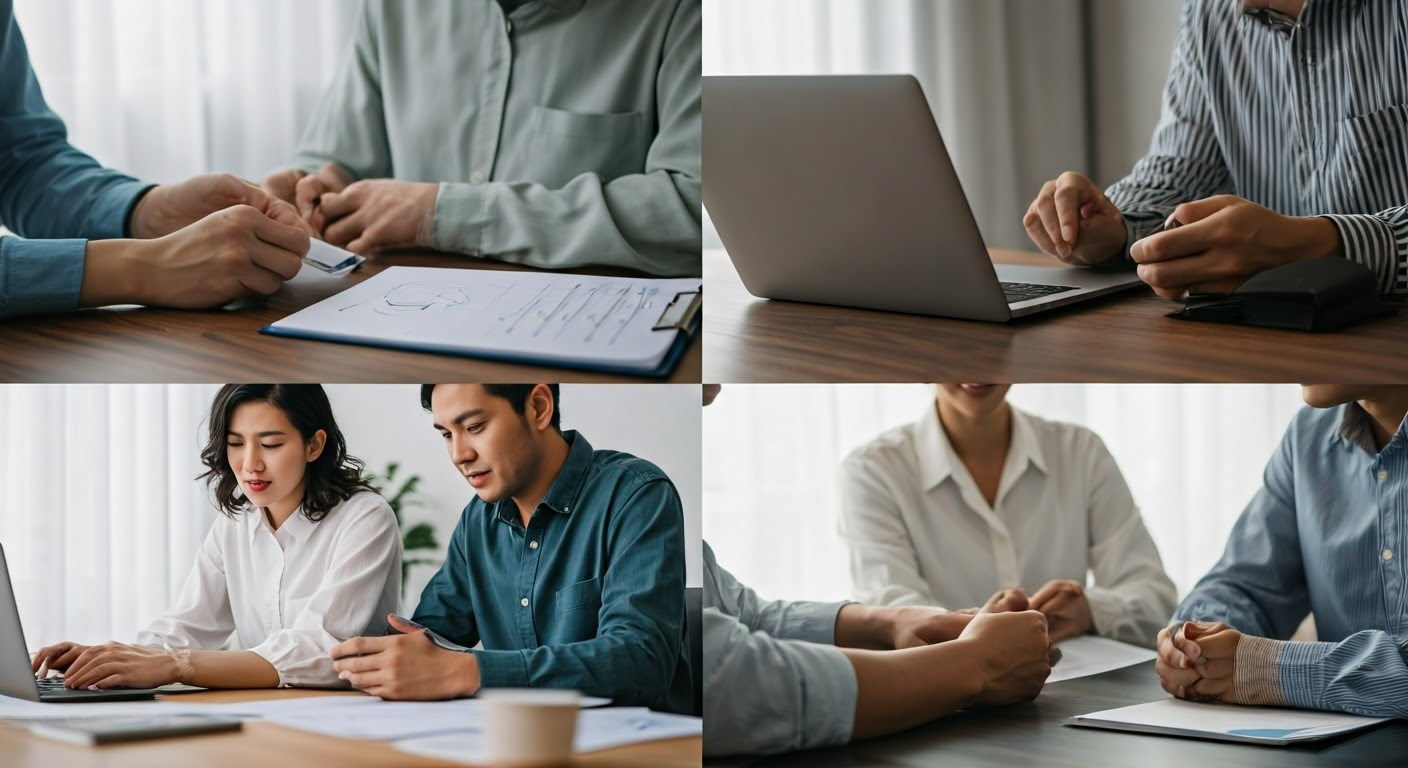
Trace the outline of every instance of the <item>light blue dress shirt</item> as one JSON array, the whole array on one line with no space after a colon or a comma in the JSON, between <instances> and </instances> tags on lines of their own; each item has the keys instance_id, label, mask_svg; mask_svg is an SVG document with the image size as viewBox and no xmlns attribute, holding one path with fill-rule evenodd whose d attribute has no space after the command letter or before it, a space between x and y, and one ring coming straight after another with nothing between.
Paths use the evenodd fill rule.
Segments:
<instances>
[{"instance_id":1,"label":"light blue dress shirt","mask_svg":"<svg viewBox=\"0 0 1408 768\"><path fill-rule=\"evenodd\" d=\"M124 238L127 218L134 204L150 186L104 167L68 143L64 124L47 106L29 60L26 45L14 17L12 0L0 0L0 223L31 241L12 237L0 238L0 318L38 312L66 311L76 309L82 280L87 239Z\"/></svg>"},{"instance_id":2,"label":"light blue dress shirt","mask_svg":"<svg viewBox=\"0 0 1408 768\"><path fill-rule=\"evenodd\" d=\"M764 600L718 565L711 547L704 543L704 601L702 614L704 666L704 754L710 756L778 753L847 743L851 739L859 685L851 663L834 644L836 619L845 602L829 603Z\"/></svg>"},{"instance_id":3,"label":"light blue dress shirt","mask_svg":"<svg viewBox=\"0 0 1408 768\"><path fill-rule=\"evenodd\" d=\"M1248 636L1288 639L1307 614L1313 612L1320 642L1281 642L1274 663L1280 702L1298 708L1341 711L1364 715L1408 717L1408 595L1405 591L1408 511L1408 421L1382 450L1376 450L1369 427L1369 416L1354 403L1330 409L1305 408L1294 419L1266 469L1263 486L1234 526L1221 561L1202 579L1176 611L1175 620L1223 621Z\"/></svg>"}]
</instances>

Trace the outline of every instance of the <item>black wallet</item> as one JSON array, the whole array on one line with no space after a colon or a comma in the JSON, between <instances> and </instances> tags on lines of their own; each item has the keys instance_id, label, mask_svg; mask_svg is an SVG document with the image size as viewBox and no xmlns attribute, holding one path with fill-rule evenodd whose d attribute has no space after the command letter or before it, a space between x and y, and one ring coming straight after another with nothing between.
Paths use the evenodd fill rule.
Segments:
<instances>
[{"instance_id":1,"label":"black wallet","mask_svg":"<svg viewBox=\"0 0 1408 768\"><path fill-rule=\"evenodd\" d=\"M1331 256L1290 263L1255 275L1229 294L1192 294L1183 308L1169 315L1174 318L1310 331L1332 331L1392 313L1395 308L1379 297L1375 276L1364 266L1340 257Z\"/></svg>"}]
</instances>

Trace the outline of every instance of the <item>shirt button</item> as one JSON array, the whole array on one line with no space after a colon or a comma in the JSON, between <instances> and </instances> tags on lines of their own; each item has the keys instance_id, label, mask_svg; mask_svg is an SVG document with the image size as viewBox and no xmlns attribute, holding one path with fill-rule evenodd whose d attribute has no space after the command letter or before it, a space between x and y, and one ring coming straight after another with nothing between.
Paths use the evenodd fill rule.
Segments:
<instances>
[{"instance_id":1,"label":"shirt button","mask_svg":"<svg viewBox=\"0 0 1408 768\"><path fill-rule=\"evenodd\" d=\"M471 173L470 180L472 184L482 184L485 179L485 175L481 170L476 170Z\"/></svg>"},{"instance_id":2,"label":"shirt button","mask_svg":"<svg viewBox=\"0 0 1408 768\"><path fill-rule=\"evenodd\" d=\"M538 543L536 540L532 541L531 541L529 545L530 549L532 549L536 550L538 547Z\"/></svg>"},{"instance_id":3,"label":"shirt button","mask_svg":"<svg viewBox=\"0 0 1408 768\"><path fill-rule=\"evenodd\" d=\"M1385 482L1388 476L1387 470L1382 469L1377 472L1377 479L1380 483Z\"/></svg>"},{"instance_id":4,"label":"shirt button","mask_svg":"<svg viewBox=\"0 0 1408 768\"><path fill-rule=\"evenodd\" d=\"M520 603L523 607L527 607L529 604L529 600L525 597L521 599Z\"/></svg>"},{"instance_id":5,"label":"shirt button","mask_svg":"<svg viewBox=\"0 0 1408 768\"><path fill-rule=\"evenodd\" d=\"M1390 549L1385 549L1382 553L1382 559L1385 561L1391 561L1393 554Z\"/></svg>"}]
</instances>

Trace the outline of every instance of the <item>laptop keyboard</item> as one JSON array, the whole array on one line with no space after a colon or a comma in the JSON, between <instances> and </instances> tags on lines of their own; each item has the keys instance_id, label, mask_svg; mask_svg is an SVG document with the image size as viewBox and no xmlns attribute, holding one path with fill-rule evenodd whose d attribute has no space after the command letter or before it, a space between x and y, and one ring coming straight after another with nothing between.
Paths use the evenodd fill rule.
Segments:
<instances>
[{"instance_id":1,"label":"laptop keyboard","mask_svg":"<svg viewBox=\"0 0 1408 768\"><path fill-rule=\"evenodd\" d=\"M1077 290L1077 287L1053 285L1002 282L1001 286L1007 302L1011 304L1027 301L1069 291Z\"/></svg>"},{"instance_id":2,"label":"laptop keyboard","mask_svg":"<svg viewBox=\"0 0 1408 768\"><path fill-rule=\"evenodd\" d=\"M65 690L63 684L65 680L61 677L46 677L37 679L38 690L42 693Z\"/></svg>"}]
</instances>

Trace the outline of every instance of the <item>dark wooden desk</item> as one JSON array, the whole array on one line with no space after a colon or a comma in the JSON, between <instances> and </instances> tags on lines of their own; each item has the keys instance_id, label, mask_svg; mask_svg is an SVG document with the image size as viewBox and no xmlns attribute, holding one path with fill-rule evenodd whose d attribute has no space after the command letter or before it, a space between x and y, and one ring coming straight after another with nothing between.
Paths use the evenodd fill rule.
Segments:
<instances>
[{"instance_id":1,"label":"dark wooden desk","mask_svg":"<svg viewBox=\"0 0 1408 768\"><path fill-rule=\"evenodd\" d=\"M31 735L27 730L0 722L0 766L7 768L150 768L154 766L179 766L183 768L305 768L313 766L336 766L340 768L449 768L460 764L399 752L386 743L339 738L286 728L271 720L245 721L242 731L91 747L72 745ZM576 756L573 766L623 766L645 768L688 768L701 764L702 738L684 737L605 750ZM216 691L161 697L181 702L217 703L330 695L328 691L281 689L264 691ZM56 705L81 709L82 705Z\"/></svg>"},{"instance_id":2,"label":"dark wooden desk","mask_svg":"<svg viewBox=\"0 0 1408 768\"><path fill-rule=\"evenodd\" d=\"M1098 766L1127 766L1141 768L1207 768L1226 766L1273 766L1280 768L1303 766L1402 766L1408 763L1408 722L1397 721L1365 732L1318 745L1273 747L1116 732L1061 725L1066 717L1167 698L1157 683L1152 661L1113 672L1050 684L1034 702L985 711L964 713L896 735L835 749L810 751L759 761L754 765L802 767L831 766L1011 766L1090 768Z\"/></svg>"},{"instance_id":3,"label":"dark wooden desk","mask_svg":"<svg viewBox=\"0 0 1408 768\"><path fill-rule=\"evenodd\" d=\"M703 254L707 311L704 318L705 380L709 382L904 382L953 380L1003 382L1166 382L1181 381L1383 383L1408 381L1408 310L1343 332L1317 334L1173 320L1165 316L1178 306L1142 288L1000 324L759 299L748 294L725 252L714 249ZM1051 263L1044 255L994 249L993 260L1004 263Z\"/></svg>"},{"instance_id":4,"label":"dark wooden desk","mask_svg":"<svg viewBox=\"0 0 1408 768\"><path fill-rule=\"evenodd\" d=\"M258 329L346 289L347 283L324 280L308 285L286 286L272 297L221 310L194 312L145 308L110 308L0 321L0 382L246 382L250 381L383 383L466 381L496 383L518 381L591 382L642 380L637 378L570 369L545 367L260 335ZM419 251L374 258L346 279L358 283L393 265L472 268L523 271L527 268L497 262ZM700 382L702 344L696 338L669 382ZM620 274L605 269L596 274Z\"/></svg>"}]
</instances>

